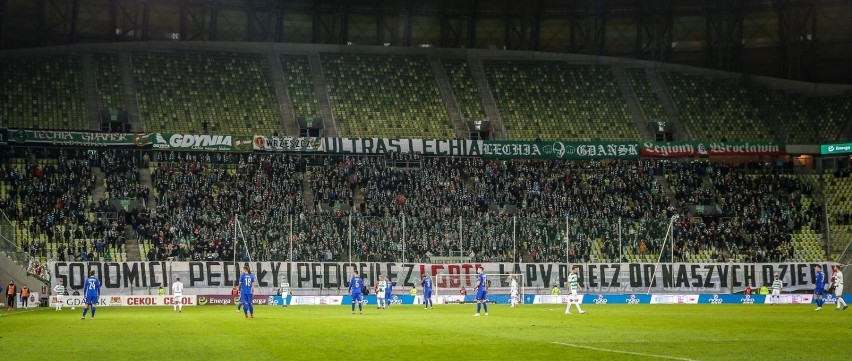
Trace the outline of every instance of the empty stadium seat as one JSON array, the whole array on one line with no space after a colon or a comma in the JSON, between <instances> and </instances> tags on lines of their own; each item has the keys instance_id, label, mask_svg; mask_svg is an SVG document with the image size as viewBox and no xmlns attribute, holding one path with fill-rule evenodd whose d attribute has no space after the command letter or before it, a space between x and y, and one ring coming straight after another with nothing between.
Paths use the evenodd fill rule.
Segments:
<instances>
[{"instance_id":1,"label":"empty stadium seat","mask_svg":"<svg viewBox=\"0 0 852 361\"><path fill-rule=\"evenodd\" d=\"M346 54L321 53L321 59L334 119L341 136L366 137L392 137L449 139L454 137L454 131L427 59L419 56Z\"/></svg>"},{"instance_id":2,"label":"empty stadium seat","mask_svg":"<svg viewBox=\"0 0 852 361\"><path fill-rule=\"evenodd\" d=\"M320 114L309 62L307 55L281 55L282 69L292 104L295 117L320 117Z\"/></svg>"},{"instance_id":3,"label":"empty stadium seat","mask_svg":"<svg viewBox=\"0 0 852 361\"><path fill-rule=\"evenodd\" d=\"M140 114L146 131L244 135L269 134L282 129L276 111L276 100L267 63L261 55L228 53L133 53L134 76L137 86Z\"/></svg>"},{"instance_id":4,"label":"empty stadium seat","mask_svg":"<svg viewBox=\"0 0 852 361\"><path fill-rule=\"evenodd\" d=\"M448 59L444 59L442 63L450 83L453 94L459 106L463 120L484 120L486 117L479 92L471 74L470 67L467 61L463 60Z\"/></svg>"},{"instance_id":5,"label":"empty stadium seat","mask_svg":"<svg viewBox=\"0 0 852 361\"><path fill-rule=\"evenodd\" d=\"M611 68L607 65L574 65L558 61L517 61L487 60L482 62L490 86L510 139L524 140L545 139L616 140L637 140L641 137L629 114L626 103L617 87Z\"/></svg>"},{"instance_id":6,"label":"empty stadium seat","mask_svg":"<svg viewBox=\"0 0 852 361\"><path fill-rule=\"evenodd\" d=\"M731 81L673 72L662 72L661 75L678 110L684 123L689 128L693 138L708 141L770 141L774 139L770 130L760 117L758 110L750 103L747 91L741 84Z\"/></svg>"},{"instance_id":7,"label":"empty stadium seat","mask_svg":"<svg viewBox=\"0 0 852 361\"><path fill-rule=\"evenodd\" d=\"M651 120L661 120L667 118L664 109L651 85L646 72L644 68L629 68L625 70L625 74L638 100L646 119Z\"/></svg>"},{"instance_id":8,"label":"empty stadium seat","mask_svg":"<svg viewBox=\"0 0 852 361\"><path fill-rule=\"evenodd\" d=\"M118 56L114 54L97 53L93 55L94 61L96 85L98 95L101 108L104 109L116 110L125 108L122 83L119 67Z\"/></svg>"},{"instance_id":9,"label":"empty stadium seat","mask_svg":"<svg viewBox=\"0 0 852 361\"><path fill-rule=\"evenodd\" d=\"M0 111L0 125L9 127L60 130L88 130L88 123L79 57L74 55L66 56L51 56L12 58L0 58Z\"/></svg>"}]
</instances>

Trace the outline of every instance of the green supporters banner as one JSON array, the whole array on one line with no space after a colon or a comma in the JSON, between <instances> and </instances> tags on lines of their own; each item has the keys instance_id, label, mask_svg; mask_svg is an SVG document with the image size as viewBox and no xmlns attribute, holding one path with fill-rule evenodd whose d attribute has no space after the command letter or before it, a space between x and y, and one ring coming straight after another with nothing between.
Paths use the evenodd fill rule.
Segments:
<instances>
[{"instance_id":1,"label":"green supporters banner","mask_svg":"<svg viewBox=\"0 0 852 361\"><path fill-rule=\"evenodd\" d=\"M20 144L71 146L78 146L99 147L140 145L144 146L147 141L145 134L141 136L128 133L107 133L64 131L40 130L8 129L7 134L4 138L13 143Z\"/></svg>"},{"instance_id":2,"label":"green supporters banner","mask_svg":"<svg viewBox=\"0 0 852 361\"><path fill-rule=\"evenodd\" d=\"M521 158L544 159L569 159L573 160L594 159L634 159L639 157L639 143L618 141L609 142L605 141L591 141L585 142L577 141L485 141L482 157L489 158L516 159Z\"/></svg>"},{"instance_id":3,"label":"green supporters banner","mask_svg":"<svg viewBox=\"0 0 852 361\"><path fill-rule=\"evenodd\" d=\"M4 128L0 128L0 145L6 145L8 141L8 129Z\"/></svg>"},{"instance_id":4,"label":"green supporters banner","mask_svg":"<svg viewBox=\"0 0 852 361\"><path fill-rule=\"evenodd\" d=\"M786 155L786 146L782 143L764 142L710 142L688 141L682 141L680 142L646 142L642 143L640 151L641 156L646 157L667 157L674 158L678 157L727 156L767 156Z\"/></svg>"},{"instance_id":5,"label":"green supporters banner","mask_svg":"<svg viewBox=\"0 0 852 361\"><path fill-rule=\"evenodd\" d=\"M248 136L214 135L181 134L167 133L153 133L150 137L150 141L154 149L174 150L224 151L237 152L247 152L252 150L252 138Z\"/></svg>"}]
</instances>

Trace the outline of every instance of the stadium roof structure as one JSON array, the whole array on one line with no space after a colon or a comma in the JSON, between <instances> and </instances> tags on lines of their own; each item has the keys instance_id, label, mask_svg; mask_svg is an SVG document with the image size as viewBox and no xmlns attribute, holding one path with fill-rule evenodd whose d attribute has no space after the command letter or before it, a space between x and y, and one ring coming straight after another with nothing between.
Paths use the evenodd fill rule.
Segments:
<instances>
[{"instance_id":1,"label":"stadium roof structure","mask_svg":"<svg viewBox=\"0 0 852 361\"><path fill-rule=\"evenodd\" d=\"M845 0L527 0L187 0L0 0L0 49L6 49L99 42L152 41L202 41L265 42L496 49L555 52L643 59L806 81L852 83L852 69L847 65L852 59L852 1Z\"/></svg>"}]
</instances>

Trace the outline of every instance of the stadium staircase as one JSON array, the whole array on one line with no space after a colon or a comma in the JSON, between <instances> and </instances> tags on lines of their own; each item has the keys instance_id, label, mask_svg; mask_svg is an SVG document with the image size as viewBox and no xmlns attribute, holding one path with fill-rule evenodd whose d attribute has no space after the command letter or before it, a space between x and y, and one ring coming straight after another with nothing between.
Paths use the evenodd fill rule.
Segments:
<instances>
[{"instance_id":1,"label":"stadium staircase","mask_svg":"<svg viewBox=\"0 0 852 361\"><path fill-rule=\"evenodd\" d=\"M668 200L670 205L676 206L676 196L674 191L672 187L669 183L665 176L661 175L655 175L655 178L662 188Z\"/></svg>"},{"instance_id":2,"label":"stadium staircase","mask_svg":"<svg viewBox=\"0 0 852 361\"><path fill-rule=\"evenodd\" d=\"M672 125L675 130L675 136L677 140L693 139L689 129L684 124L671 96L666 87L658 71L648 70L647 73L649 81L659 101L662 105L667 118L666 121L672 124Z\"/></svg>"},{"instance_id":3,"label":"stadium staircase","mask_svg":"<svg viewBox=\"0 0 852 361\"><path fill-rule=\"evenodd\" d=\"M633 120L643 139L648 140L653 140L654 138L650 130L647 125L648 121L640 105L637 97L632 87L626 77L624 68L620 67L613 67L612 70L614 78L616 81L623 97L626 102L629 111Z\"/></svg>"},{"instance_id":4,"label":"stadium staircase","mask_svg":"<svg viewBox=\"0 0 852 361\"><path fill-rule=\"evenodd\" d=\"M136 238L135 233L131 225L126 225L124 234L125 236L125 245L126 261L142 261L142 256L140 250L139 240Z\"/></svg>"},{"instance_id":5,"label":"stadium staircase","mask_svg":"<svg viewBox=\"0 0 852 361\"><path fill-rule=\"evenodd\" d=\"M25 265L18 264L10 255L5 252L0 252L0 280L3 280L5 286L9 280L14 280L15 284L19 286L26 284L33 290L38 290L41 288L36 285L48 284L48 282L29 274ZM20 252L20 257L26 257L25 252ZM1 304L6 302L5 296L0 302Z\"/></svg>"},{"instance_id":6,"label":"stadium staircase","mask_svg":"<svg viewBox=\"0 0 852 361\"><path fill-rule=\"evenodd\" d=\"M287 136L298 136L298 129L290 95L284 83L285 78L282 69L281 58L275 53L271 52L267 54L267 59L272 78L272 82L276 95L278 112L282 123L282 128Z\"/></svg>"},{"instance_id":7,"label":"stadium staircase","mask_svg":"<svg viewBox=\"0 0 852 361\"><path fill-rule=\"evenodd\" d=\"M746 88L748 92L749 99L754 107L758 110L758 115L764 122L771 131L774 139L784 142L788 141L789 137L783 129L783 126L780 122L772 121L773 117L772 112L777 110L770 109L771 105L763 100L761 96L766 93L766 90L758 88L756 85L746 82Z\"/></svg>"},{"instance_id":8,"label":"stadium staircase","mask_svg":"<svg viewBox=\"0 0 852 361\"><path fill-rule=\"evenodd\" d=\"M127 112L132 131L143 131L144 129L141 122L137 97L137 90L133 74L131 57L129 52L123 52L118 55L119 63L119 69L122 81L123 92L125 104L124 105Z\"/></svg>"},{"instance_id":9,"label":"stadium staircase","mask_svg":"<svg viewBox=\"0 0 852 361\"><path fill-rule=\"evenodd\" d=\"M319 53L312 53L308 56L314 88L325 128L324 131L326 136L335 137L339 136L339 134L335 120L331 109L328 91L323 73L322 63L320 58Z\"/></svg>"},{"instance_id":10,"label":"stadium staircase","mask_svg":"<svg viewBox=\"0 0 852 361\"><path fill-rule=\"evenodd\" d=\"M448 114L454 126L456 137L465 138L469 137L469 131L462 117L459 105L456 99L453 95L448 78L440 59L434 56L427 56L435 79L443 101L447 109Z\"/></svg>"},{"instance_id":11,"label":"stadium staircase","mask_svg":"<svg viewBox=\"0 0 852 361\"><path fill-rule=\"evenodd\" d=\"M353 195L353 207L357 210L355 211L360 210L360 206L361 204L365 204L365 197L363 187L356 187L356 188Z\"/></svg>"},{"instance_id":12,"label":"stadium staircase","mask_svg":"<svg viewBox=\"0 0 852 361\"><path fill-rule=\"evenodd\" d=\"M306 212L310 214L314 212L315 210L314 196L311 190L311 185L310 180L312 171L309 167L305 172L302 178L302 199L303 197Z\"/></svg>"},{"instance_id":13,"label":"stadium staircase","mask_svg":"<svg viewBox=\"0 0 852 361\"><path fill-rule=\"evenodd\" d=\"M9 280L13 280L17 285L28 284L33 289L40 289L36 285L47 282L28 273L27 266L30 258L28 254L19 248L15 238L17 233L13 224L9 220L5 213L0 210L0 278L5 286ZM0 302L5 303L5 297Z\"/></svg>"},{"instance_id":14,"label":"stadium staircase","mask_svg":"<svg viewBox=\"0 0 852 361\"><path fill-rule=\"evenodd\" d=\"M808 226L804 226L800 230L796 231L791 234L791 243L794 248L794 259L811 262L826 260L826 251L824 247L825 241L821 230L815 230ZM802 195L802 208L806 210L814 200L808 196Z\"/></svg>"},{"instance_id":15,"label":"stadium staircase","mask_svg":"<svg viewBox=\"0 0 852 361\"><path fill-rule=\"evenodd\" d=\"M153 186L151 174L151 170L146 167L140 167L139 170L139 181L140 185L149 189L153 189ZM155 209L157 204L156 203L156 197L154 192L149 192L149 196L145 201L145 205L147 209Z\"/></svg>"},{"instance_id":16,"label":"stadium staircase","mask_svg":"<svg viewBox=\"0 0 852 361\"><path fill-rule=\"evenodd\" d=\"M91 167L91 173L95 178L95 186L92 192L92 200L94 203L98 203L106 198L106 185L105 187L106 178L105 174L101 171L100 167Z\"/></svg>"},{"instance_id":17,"label":"stadium staircase","mask_svg":"<svg viewBox=\"0 0 852 361\"><path fill-rule=\"evenodd\" d=\"M80 55L81 59L81 71L84 84L85 102L89 130L100 131L99 111L101 107L99 103L99 97L97 91L97 84L95 75L93 58L91 53L84 53Z\"/></svg>"},{"instance_id":18,"label":"stadium staircase","mask_svg":"<svg viewBox=\"0 0 852 361\"><path fill-rule=\"evenodd\" d=\"M471 56L469 59L470 71L478 90L481 95L483 107L487 118L491 123L495 139L507 139L506 129L490 88L484 71L482 62L480 58Z\"/></svg>"},{"instance_id":19,"label":"stadium staircase","mask_svg":"<svg viewBox=\"0 0 852 361\"><path fill-rule=\"evenodd\" d=\"M824 209L829 221L829 233L830 241L828 245L829 256L833 259L838 259L852 256L852 224L844 224L841 218L843 214L847 214L852 213L852 177L837 177L833 174L823 174L821 182L821 191L823 192L826 206Z\"/></svg>"}]
</instances>

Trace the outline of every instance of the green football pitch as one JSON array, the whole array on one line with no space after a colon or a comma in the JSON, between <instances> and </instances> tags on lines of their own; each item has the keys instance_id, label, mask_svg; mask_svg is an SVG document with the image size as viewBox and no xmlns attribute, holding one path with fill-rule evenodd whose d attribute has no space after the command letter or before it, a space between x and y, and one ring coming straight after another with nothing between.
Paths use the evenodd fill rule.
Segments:
<instances>
[{"instance_id":1,"label":"green football pitch","mask_svg":"<svg viewBox=\"0 0 852 361\"><path fill-rule=\"evenodd\" d=\"M109 359L119 360L196 359L218 360L277 359L341 360L345 359L498 360L620 359L677 360L747 360L845 359L852 356L852 311L835 312L832 305L817 313L811 305L586 305L587 314L564 314L564 305L526 305L513 309L505 305L490 305L490 316L473 317L475 305L446 305L427 310L417 306L399 306L386 310L366 308L363 315L351 315L348 306L257 306L255 319L246 319L232 308L224 306L185 307L182 313L175 313L168 307L100 307L95 319L80 320L81 309L57 311L48 308L0 313L0 350L14 358L31 359Z\"/></svg>"}]
</instances>

